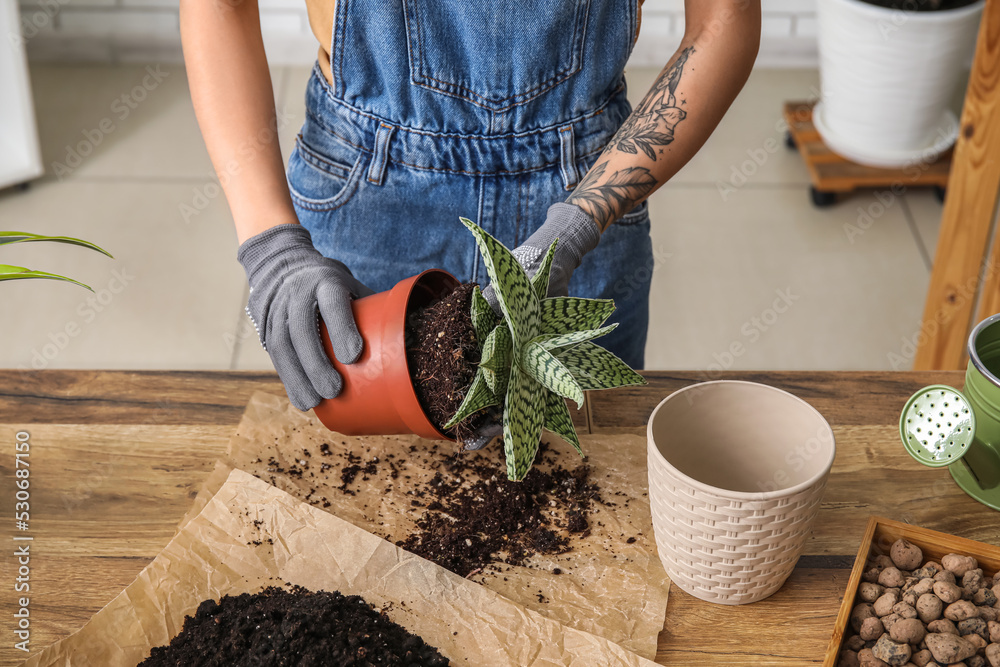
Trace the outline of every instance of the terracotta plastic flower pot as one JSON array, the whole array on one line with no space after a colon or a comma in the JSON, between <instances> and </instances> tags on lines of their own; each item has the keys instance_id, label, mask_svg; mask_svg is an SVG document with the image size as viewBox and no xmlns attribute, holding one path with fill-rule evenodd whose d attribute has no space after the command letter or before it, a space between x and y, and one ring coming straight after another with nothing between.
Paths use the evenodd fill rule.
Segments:
<instances>
[{"instance_id":1,"label":"terracotta plastic flower pot","mask_svg":"<svg viewBox=\"0 0 1000 667\"><path fill-rule=\"evenodd\" d=\"M341 392L335 399L325 399L314 409L317 416L328 429L347 435L372 435L415 434L425 438L450 440L431 421L420 404L412 383L406 352L405 339L406 322L412 313L459 285L459 281L446 271L434 269L406 279L396 284L393 289L353 301L353 311L364 345L362 356L356 363L345 365L336 360L325 324L321 323L321 333L325 350L345 382Z\"/></svg>"}]
</instances>

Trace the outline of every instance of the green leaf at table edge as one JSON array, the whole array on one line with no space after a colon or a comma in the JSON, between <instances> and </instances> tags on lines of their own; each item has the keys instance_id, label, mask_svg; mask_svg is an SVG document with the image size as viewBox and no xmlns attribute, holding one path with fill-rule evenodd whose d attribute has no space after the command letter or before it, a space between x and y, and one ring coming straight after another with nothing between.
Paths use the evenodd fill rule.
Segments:
<instances>
[{"instance_id":1,"label":"green leaf at table edge","mask_svg":"<svg viewBox=\"0 0 1000 667\"><path fill-rule=\"evenodd\" d=\"M0 245L27 242L49 241L70 244L88 248L99 252L113 259L113 257L110 253L99 246L90 242L72 237L60 236L48 236L16 231L0 231Z\"/></svg>"},{"instance_id":2,"label":"green leaf at table edge","mask_svg":"<svg viewBox=\"0 0 1000 667\"><path fill-rule=\"evenodd\" d=\"M64 281L76 284L85 288L92 292L94 291L90 286L65 276L39 271L33 270L23 267L0 264L0 280L32 279L32 278Z\"/></svg>"}]
</instances>

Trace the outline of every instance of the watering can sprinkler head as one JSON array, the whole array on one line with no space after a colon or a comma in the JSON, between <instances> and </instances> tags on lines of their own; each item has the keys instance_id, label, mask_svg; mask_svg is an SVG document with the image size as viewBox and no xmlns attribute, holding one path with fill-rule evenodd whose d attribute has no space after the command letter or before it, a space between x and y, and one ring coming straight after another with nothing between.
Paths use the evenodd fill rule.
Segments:
<instances>
[{"instance_id":1,"label":"watering can sprinkler head","mask_svg":"<svg viewBox=\"0 0 1000 667\"><path fill-rule=\"evenodd\" d=\"M929 467L948 467L957 484L973 498L1000 511L1000 380L996 372L1000 367L1000 313L984 320L971 333L968 344L970 360L967 369L965 386L961 391L945 385L931 385L920 390L907 401L900 416L900 435L907 452L917 461Z\"/></svg>"}]
</instances>

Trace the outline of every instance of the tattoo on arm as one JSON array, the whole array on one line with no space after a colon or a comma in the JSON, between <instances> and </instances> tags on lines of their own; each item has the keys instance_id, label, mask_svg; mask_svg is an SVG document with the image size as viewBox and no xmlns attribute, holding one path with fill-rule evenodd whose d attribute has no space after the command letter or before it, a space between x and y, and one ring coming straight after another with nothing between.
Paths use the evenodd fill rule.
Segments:
<instances>
[{"instance_id":1,"label":"tattoo on arm","mask_svg":"<svg viewBox=\"0 0 1000 667\"><path fill-rule=\"evenodd\" d=\"M621 215L629 210L657 187L658 183L649 168L638 166L630 166L606 175L610 152L614 150L638 156L639 150L654 163L664 147L673 141L675 127L688 115L676 102L675 95L685 64L695 48L686 47L675 62L658 78L653 87L643 100L632 112L609 143L603 154L604 159L592 168L566 201L579 206L596 220L602 231Z\"/></svg>"},{"instance_id":2,"label":"tattoo on arm","mask_svg":"<svg viewBox=\"0 0 1000 667\"><path fill-rule=\"evenodd\" d=\"M616 215L617 211L625 212L629 210L656 186L657 180L646 167L630 167L616 171L606 178L605 173L609 161L606 160L595 165L587 174L567 201L577 205L597 221L601 231L621 215Z\"/></svg>"}]
</instances>

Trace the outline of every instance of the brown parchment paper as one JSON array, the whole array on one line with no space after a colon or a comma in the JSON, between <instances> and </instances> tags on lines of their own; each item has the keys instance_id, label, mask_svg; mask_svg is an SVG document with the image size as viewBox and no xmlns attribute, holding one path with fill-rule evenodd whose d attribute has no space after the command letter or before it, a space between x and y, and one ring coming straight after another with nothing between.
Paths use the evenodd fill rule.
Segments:
<instances>
[{"instance_id":1,"label":"brown parchment paper","mask_svg":"<svg viewBox=\"0 0 1000 667\"><path fill-rule=\"evenodd\" d=\"M181 629L185 615L193 614L204 599L255 591L265 586L289 582L315 590L335 590L361 596L379 609L388 605L388 616L442 651L454 664L505 667L604 665L645 667L654 664L602 638L561 625L401 549L341 519L306 504L244 471L232 470L219 490L123 592L89 620L81 630L25 661L26 666L134 667L153 647L167 643Z\"/></svg>"},{"instance_id":2,"label":"brown parchment paper","mask_svg":"<svg viewBox=\"0 0 1000 667\"><path fill-rule=\"evenodd\" d=\"M535 558L524 567L491 567L470 578L512 601L567 626L606 638L641 656L654 659L658 635L664 624L669 583L655 550L648 499L645 438L633 435L580 435L581 444L606 504L594 503L589 537L571 537L572 551L560 556ZM187 517L197 514L233 468L245 470L305 501L392 542L406 539L424 508L412 506L411 490L434 477L434 464L455 450L454 443L424 440L416 436L351 437L329 432L311 412L303 413L291 406L286 397L259 392L252 396L229 446L227 457L208 479ZM347 452L359 457L362 463L379 458L378 474L365 479L361 474L349 485L350 495L338 489ZM486 462L501 476L505 475L502 447L495 443L483 451L463 454ZM550 444L560 465L571 468L584 462L570 446L555 438ZM329 444L331 455L320 454L322 444Z\"/></svg>"}]
</instances>

